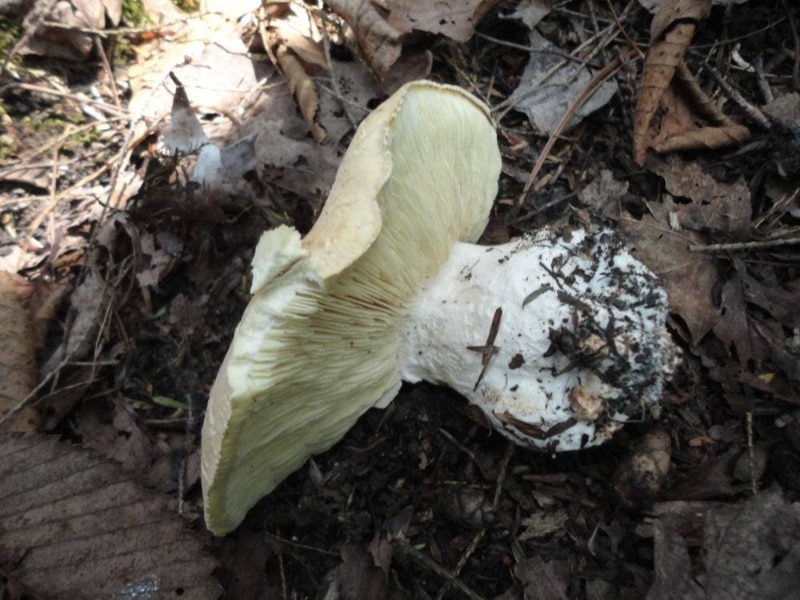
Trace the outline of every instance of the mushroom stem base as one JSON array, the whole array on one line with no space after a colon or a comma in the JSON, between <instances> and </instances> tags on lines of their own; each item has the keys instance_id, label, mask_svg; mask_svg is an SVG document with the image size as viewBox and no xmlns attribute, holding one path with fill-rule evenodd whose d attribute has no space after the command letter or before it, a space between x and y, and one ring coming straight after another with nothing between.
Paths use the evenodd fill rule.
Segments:
<instances>
[{"instance_id":1,"label":"mushroom stem base","mask_svg":"<svg viewBox=\"0 0 800 600\"><path fill-rule=\"evenodd\" d=\"M521 445L555 451L574 450L603 443L626 421L642 420L657 416L662 389L676 362L676 351L665 325L668 312L667 296L651 272L629 254L616 234L606 229L591 234L581 229L560 237L547 230L505 245L489 247L457 243L445 265L412 303L400 353L401 377L408 382L426 381L450 386L479 407L498 431Z\"/></svg>"}]
</instances>

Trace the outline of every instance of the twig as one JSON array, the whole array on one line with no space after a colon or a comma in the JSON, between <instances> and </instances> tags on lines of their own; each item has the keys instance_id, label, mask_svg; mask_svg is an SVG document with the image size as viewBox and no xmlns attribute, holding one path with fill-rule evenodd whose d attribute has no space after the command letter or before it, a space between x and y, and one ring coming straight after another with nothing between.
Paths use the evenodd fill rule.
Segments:
<instances>
[{"instance_id":1,"label":"twig","mask_svg":"<svg viewBox=\"0 0 800 600\"><path fill-rule=\"evenodd\" d=\"M338 552L335 552L321 548L301 543L281 537L280 534L274 534L270 532L266 532L266 536L271 538L282 544L285 544L293 547L311 551L330 556L340 556Z\"/></svg>"},{"instance_id":2,"label":"twig","mask_svg":"<svg viewBox=\"0 0 800 600\"><path fill-rule=\"evenodd\" d=\"M500 497L506 476L508 465L515 449L515 444L509 441L500 466L500 471L496 480L494 497L493 498L492 507L495 511L499 504Z\"/></svg>"},{"instance_id":3,"label":"twig","mask_svg":"<svg viewBox=\"0 0 800 600\"><path fill-rule=\"evenodd\" d=\"M773 102L774 98L773 94L765 73L763 63L763 59L761 55L759 55L753 60L752 65L756 75L757 84L764 100L765 105Z\"/></svg>"},{"instance_id":4,"label":"twig","mask_svg":"<svg viewBox=\"0 0 800 600\"><path fill-rule=\"evenodd\" d=\"M491 359L499 350L494 344L499 328L503 312L500 306L495 311L485 345L481 346L468 346L467 350L479 352L482 356L481 358L482 368L478 377L474 385L473 391L477 390L478 387L484 377L490 363Z\"/></svg>"},{"instance_id":5,"label":"twig","mask_svg":"<svg viewBox=\"0 0 800 600\"><path fill-rule=\"evenodd\" d=\"M320 28L322 32L323 50L326 62L327 62L330 75L330 80L334 96L338 99L352 128L355 129L358 127L358 122L351 113L347 102L341 89L340 83L336 76L330 50L330 40L326 26L327 15L325 15L322 5L322 1L320 0L317 7L317 15L322 21L322 25Z\"/></svg>"},{"instance_id":6,"label":"twig","mask_svg":"<svg viewBox=\"0 0 800 600\"><path fill-rule=\"evenodd\" d=\"M120 110L122 110L122 106L118 89L116 84L114 72L110 65L109 61L101 40L98 36L94 38L96 48L101 59L102 64L110 85L113 96L115 106Z\"/></svg>"},{"instance_id":7,"label":"twig","mask_svg":"<svg viewBox=\"0 0 800 600\"><path fill-rule=\"evenodd\" d=\"M443 428L439 428L440 433L449 441L470 458L472 461L478 463L474 453L462 444L451 434Z\"/></svg>"},{"instance_id":8,"label":"twig","mask_svg":"<svg viewBox=\"0 0 800 600\"><path fill-rule=\"evenodd\" d=\"M0 416L0 426L4 423L9 420L31 402L45 386L46 386L60 373L61 369L69 363L69 359L64 359L58 364L56 368L47 373L37 386L8 411L4 415Z\"/></svg>"},{"instance_id":9,"label":"twig","mask_svg":"<svg viewBox=\"0 0 800 600\"><path fill-rule=\"evenodd\" d=\"M571 104L557 124L541 152L524 186L517 205L522 205L525 201L530 190L557 140L569 121L577 110L585 104L604 82L614 75L622 66L625 62L634 58L639 51L636 49L630 49L621 56L617 57L601 70L597 72L590 82L580 93Z\"/></svg>"},{"instance_id":10,"label":"twig","mask_svg":"<svg viewBox=\"0 0 800 600\"><path fill-rule=\"evenodd\" d=\"M519 44L491 36L477 31L474 36L496 44L502 46L527 52L530 54L544 54L557 56L567 61L575 62L583 66L587 64L586 60L563 51L557 50L548 50L536 49L529 45Z\"/></svg>"},{"instance_id":11,"label":"twig","mask_svg":"<svg viewBox=\"0 0 800 600\"><path fill-rule=\"evenodd\" d=\"M705 67L723 90L727 96L739 106L748 118L764 130L771 130L771 123L764 113L745 99L737 90L733 88L717 70L708 63Z\"/></svg>"},{"instance_id":12,"label":"twig","mask_svg":"<svg viewBox=\"0 0 800 600\"><path fill-rule=\"evenodd\" d=\"M487 530L483 527L475 536L462 554L455 568L451 573L453 577L458 577L469 559L478 547ZM439 591L436 597L436 600L442 600L451 587L450 582L446 582Z\"/></svg>"},{"instance_id":13,"label":"twig","mask_svg":"<svg viewBox=\"0 0 800 600\"><path fill-rule=\"evenodd\" d=\"M471 600L484 600L483 597L475 592L465 584L457 577L453 576L449 571L437 563L425 554L421 552L411 545L403 543L396 546L396 550L412 559L424 567L432 571L443 578L454 587Z\"/></svg>"},{"instance_id":14,"label":"twig","mask_svg":"<svg viewBox=\"0 0 800 600\"><path fill-rule=\"evenodd\" d=\"M0 77L3 76L9 63L20 51L24 47L37 31L52 10L58 0L48 0L41 6L37 6L32 9L25 18L22 26L25 32L15 44L11 50L7 53L5 58L0 66Z\"/></svg>"},{"instance_id":15,"label":"twig","mask_svg":"<svg viewBox=\"0 0 800 600\"><path fill-rule=\"evenodd\" d=\"M0 93L9 88L15 88L17 89L56 96L72 100L78 103L82 103L94 105L102 111L120 118L128 116L128 111L120 106L119 108L105 102L86 97L82 97L71 93L31 84L23 83L11 83L0 88Z\"/></svg>"},{"instance_id":16,"label":"twig","mask_svg":"<svg viewBox=\"0 0 800 600\"><path fill-rule=\"evenodd\" d=\"M688 249L692 252L718 252L739 251L796 245L800 245L800 238L789 238L787 239L782 239L752 242L728 243L701 245L690 245Z\"/></svg>"},{"instance_id":17,"label":"twig","mask_svg":"<svg viewBox=\"0 0 800 600\"><path fill-rule=\"evenodd\" d=\"M795 91L800 90L800 37L798 34L797 28L790 9L785 0L782 0L781 4L782 4L788 18L788 22L794 45L794 58L792 73L792 86Z\"/></svg>"}]
</instances>

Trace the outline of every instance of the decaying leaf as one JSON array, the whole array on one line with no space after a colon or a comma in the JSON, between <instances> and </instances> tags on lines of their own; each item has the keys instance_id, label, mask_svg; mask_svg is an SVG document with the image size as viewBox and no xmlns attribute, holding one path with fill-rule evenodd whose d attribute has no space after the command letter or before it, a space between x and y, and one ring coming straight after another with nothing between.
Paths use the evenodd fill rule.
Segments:
<instances>
[{"instance_id":1,"label":"decaying leaf","mask_svg":"<svg viewBox=\"0 0 800 600\"><path fill-rule=\"evenodd\" d=\"M116 465L100 458L94 453L66 444L49 435L26 438L7 437L0 439L0 550L0 568L12 588L25 590L39 597L80 599L97 598L172 598L214 600L221 595L221 589L210 573L217 565L204 551L201 540L187 531L170 498L144 489Z\"/></svg>"},{"instance_id":2,"label":"decaying leaf","mask_svg":"<svg viewBox=\"0 0 800 600\"><path fill-rule=\"evenodd\" d=\"M536 30L532 30L529 34L530 57L517 87L509 99L510 104L517 110L525 113L531 122L540 133L550 134L554 131L574 100L592 82L593 74L585 65L566 61L561 57L565 52L550 42ZM619 88L614 80L609 79L604 82L584 104L577 109L570 119L564 131L575 126L588 115L607 104Z\"/></svg>"},{"instance_id":3,"label":"decaying leaf","mask_svg":"<svg viewBox=\"0 0 800 600\"><path fill-rule=\"evenodd\" d=\"M672 312L680 316L688 328L693 343L697 344L711 329L715 321L717 309L712 294L718 280L718 273L712 258L702 253L690 253L689 246L703 240L697 233L689 231L676 231L670 226L669 211L664 204L653 204L648 206L650 212L638 220L629 215L623 215L619 222L632 248L632 254L638 258L660 277L667 291Z\"/></svg>"},{"instance_id":4,"label":"decaying leaf","mask_svg":"<svg viewBox=\"0 0 800 600\"><path fill-rule=\"evenodd\" d=\"M687 600L702 600L705 596L702 587L692 578L691 561L687 545L671 520L662 518L657 521L655 529L654 542L655 580L648 593L647 600L669 600L675 598L679 598Z\"/></svg>"},{"instance_id":5,"label":"decaying leaf","mask_svg":"<svg viewBox=\"0 0 800 600\"><path fill-rule=\"evenodd\" d=\"M385 20L385 12L370 1L356 0L332 0L330 4L332 9L344 19L352 28L356 44L369 68L383 84L386 92L389 93L407 81L428 76L432 63L432 54L428 51L407 54L401 58L403 47L403 34Z\"/></svg>"},{"instance_id":6,"label":"decaying leaf","mask_svg":"<svg viewBox=\"0 0 800 600\"><path fill-rule=\"evenodd\" d=\"M47 373L54 370L65 360L78 360L86 356L92 348L96 340L95 336L103 320L103 311L106 307L109 292L106 283L90 271L82 282L74 291L71 298L71 312L67 331L62 342L50 356L42 368L42 372Z\"/></svg>"},{"instance_id":7,"label":"decaying leaf","mask_svg":"<svg viewBox=\"0 0 800 600\"><path fill-rule=\"evenodd\" d=\"M682 229L703 232L719 233L723 235L722 239L737 240L745 238L749 233L752 210L750 192L742 177L732 183L721 183L703 171L702 167L696 161L686 162L675 156L670 156L663 160L653 157L648 166L664 179L666 189L673 197L690 200L690 202L679 202L667 198L666 203L673 216L673 221Z\"/></svg>"},{"instance_id":8,"label":"decaying leaf","mask_svg":"<svg viewBox=\"0 0 800 600\"><path fill-rule=\"evenodd\" d=\"M0 418L14 408L32 392L36 385L36 365L33 329L30 316L21 296L29 286L24 279L14 274L0 271ZM37 411L30 407L25 407L20 410L2 426L3 430L27 433L33 433L39 428L40 420Z\"/></svg>"},{"instance_id":9,"label":"decaying leaf","mask_svg":"<svg viewBox=\"0 0 800 600\"><path fill-rule=\"evenodd\" d=\"M568 598L567 591L569 579L569 567L566 561L557 559L546 561L541 556L536 556L519 561L512 569L514 578L522 589L524 600L559 600Z\"/></svg>"},{"instance_id":10,"label":"decaying leaf","mask_svg":"<svg viewBox=\"0 0 800 600\"><path fill-rule=\"evenodd\" d=\"M276 15L274 10L269 12L269 17L263 19L259 26L262 42L275 66L283 74L298 105L301 114L315 140L322 141L326 136L326 132L318 123L319 98L317 89L311 77L317 69L327 70L329 66L318 42L320 37L316 27L307 12L285 4Z\"/></svg>"},{"instance_id":11,"label":"decaying leaf","mask_svg":"<svg viewBox=\"0 0 800 600\"><path fill-rule=\"evenodd\" d=\"M687 522L668 516L657 519L655 530L655 564L656 580L648 595L648 599L689 598L719 599L740 598L795 598L800 579L800 504L785 501L777 490L760 493L738 506L714 506L708 503L696 506L695 511L705 515L702 533L702 564L693 565L689 547L699 542L697 533L686 527Z\"/></svg>"},{"instance_id":12,"label":"decaying leaf","mask_svg":"<svg viewBox=\"0 0 800 600\"><path fill-rule=\"evenodd\" d=\"M706 17L710 10L712 0L669 0L661 4L651 23L651 46L645 61L634 121L634 160L641 165L646 161L648 147L660 152L691 149L711 149L743 142L749 138L749 130L726 116L702 90L684 63L686 52L695 32L697 22ZM707 126L697 125L697 116L709 122ZM663 112L659 124L653 123L660 108Z\"/></svg>"},{"instance_id":13,"label":"decaying leaf","mask_svg":"<svg viewBox=\"0 0 800 600\"><path fill-rule=\"evenodd\" d=\"M93 36L81 29L101 30L105 28L107 18L114 26L121 21L121 0L60 0L54 3L44 2L31 3L34 7L25 20L24 26L31 37L21 49L22 53L39 55L70 60L83 60L88 56L94 45ZM41 11L50 9L44 21L58 24L63 27L58 27L43 25L40 18Z\"/></svg>"}]
</instances>

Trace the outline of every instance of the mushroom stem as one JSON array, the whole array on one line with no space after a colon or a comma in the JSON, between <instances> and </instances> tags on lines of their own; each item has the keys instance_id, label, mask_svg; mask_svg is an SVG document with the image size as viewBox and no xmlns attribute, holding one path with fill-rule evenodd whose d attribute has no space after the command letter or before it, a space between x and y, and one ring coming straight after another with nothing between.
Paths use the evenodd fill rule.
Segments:
<instances>
[{"instance_id":1,"label":"mushroom stem","mask_svg":"<svg viewBox=\"0 0 800 600\"><path fill-rule=\"evenodd\" d=\"M560 238L548 230L494 248L457 242L444 266L414 299L400 349L401 378L409 382L426 381L450 386L480 408L495 428L518 444L555 451L574 450L602 443L626 421L643 419L657 411L663 386L675 362L676 350L665 327L668 305L665 292L657 285L654 275L627 252L618 236L606 229L593 233L577 229Z\"/></svg>"}]
</instances>

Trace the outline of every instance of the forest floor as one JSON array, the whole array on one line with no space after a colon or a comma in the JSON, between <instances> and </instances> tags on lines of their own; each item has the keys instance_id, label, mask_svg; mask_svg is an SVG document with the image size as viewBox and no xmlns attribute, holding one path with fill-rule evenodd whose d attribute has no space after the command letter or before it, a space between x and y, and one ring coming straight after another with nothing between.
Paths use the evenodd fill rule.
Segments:
<instances>
[{"instance_id":1,"label":"forest floor","mask_svg":"<svg viewBox=\"0 0 800 600\"><path fill-rule=\"evenodd\" d=\"M684 62L716 108L748 130L722 146L703 137L693 148L649 154L636 162L634 126L652 15L636 2L464 2L448 30L428 14L397 16L408 3L386 1L380 14L399 32L388 60L355 32L349 45L341 33L354 3L330 2L332 9L277 2L255 12L234 2L208 6L202 15L151 2L146 20L117 3L98 2L106 17L43 31L4 16L2 41L8 60L0 77L0 234L1 413L13 412L0 427L26 433L0 439L0 599L96 597L133 598L334 599L789 598L800 583L800 6L781 0L716 4L705 19L686 18L670 25L697 24ZM542 227L602 219L619 227L634 253L662 279L672 305L669 327L683 360L663 396L660 420L628 425L603 447L552 455L516 447L488 427L458 394L429 384L405 385L387 410L370 409L334 448L313 458L252 510L239 528L221 539L205 531L200 484L200 435L207 396L248 299L250 259L261 232L284 223L307 233L318 214L356 124L402 81L419 76L460 86L487 101L497 121L503 164L499 196L482 243L500 243ZM192 181L193 158L182 150L200 134L223 149L243 140L245 148L213 189ZM675 98L658 108L653 127L676 136L711 120L701 107ZM156 527L118 508L108 489L125 479L136 483L123 494L129 503L165 498L169 520ZM580 122L557 131L558 120L592 82L600 84ZM552 97L519 93L574 63L563 89ZM293 97L286 79L315 87L315 102ZM191 105L172 104L176 81L182 84ZM179 130L174 122L180 114L205 132ZM120 532L138 544L134 552L113 536ZM74 16L94 4L87 0L72 4ZM669 2L680 9L703 2ZM664 140L646 133L647 146Z\"/></svg>"}]
</instances>

